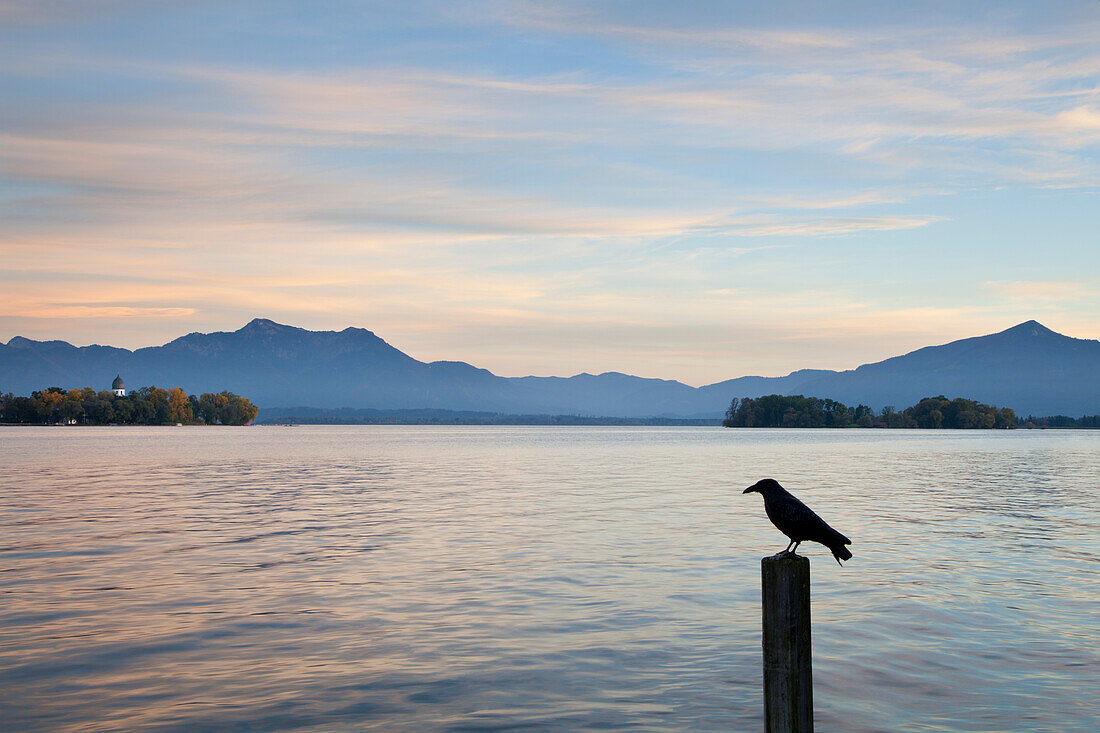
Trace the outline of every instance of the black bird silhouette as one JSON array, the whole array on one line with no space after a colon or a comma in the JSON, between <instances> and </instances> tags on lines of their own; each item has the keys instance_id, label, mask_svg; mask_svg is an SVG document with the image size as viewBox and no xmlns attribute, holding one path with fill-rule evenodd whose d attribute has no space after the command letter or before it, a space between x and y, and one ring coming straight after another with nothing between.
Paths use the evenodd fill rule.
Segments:
<instances>
[{"instance_id":1,"label":"black bird silhouette","mask_svg":"<svg viewBox=\"0 0 1100 733\"><path fill-rule=\"evenodd\" d=\"M838 564L842 565L841 560L849 560L853 554L844 546L852 543L849 539L831 527L815 513L773 479L766 478L745 489L743 493L758 492L763 496L766 514L773 524L791 540L784 552L794 553L802 541L815 541L829 548Z\"/></svg>"}]
</instances>

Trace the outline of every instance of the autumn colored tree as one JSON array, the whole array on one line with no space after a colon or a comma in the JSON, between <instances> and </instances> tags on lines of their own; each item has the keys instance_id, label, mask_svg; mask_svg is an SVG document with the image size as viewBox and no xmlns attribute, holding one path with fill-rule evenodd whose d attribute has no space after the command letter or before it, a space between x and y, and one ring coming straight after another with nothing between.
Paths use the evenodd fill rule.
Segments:
<instances>
[{"instance_id":1,"label":"autumn colored tree","mask_svg":"<svg viewBox=\"0 0 1100 733\"><path fill-rule=\"evenodd\" d=\"M183 424L189 424L194 421L194 417L190 401L187 394L181 389L177 387L168 391L168 421Z\"/></svg>"}]
</instances>

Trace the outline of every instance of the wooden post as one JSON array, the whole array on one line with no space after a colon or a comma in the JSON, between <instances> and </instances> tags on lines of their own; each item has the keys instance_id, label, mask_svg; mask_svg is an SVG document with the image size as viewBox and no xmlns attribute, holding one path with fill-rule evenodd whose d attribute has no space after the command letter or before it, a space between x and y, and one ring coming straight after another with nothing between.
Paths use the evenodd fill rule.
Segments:
<instances>
[{"instance_id":1,"label":"wooden post","mask_svg":"<svg viewBox=\"0 0 1100 733\"><path fill-rule=\"evenodd\" d=\"M813 733L810 602L810 568L808 558L791 554L763 558L761 562L762 574L762 601L765 719L767 733Z\"/></svg>"}]
</instances>

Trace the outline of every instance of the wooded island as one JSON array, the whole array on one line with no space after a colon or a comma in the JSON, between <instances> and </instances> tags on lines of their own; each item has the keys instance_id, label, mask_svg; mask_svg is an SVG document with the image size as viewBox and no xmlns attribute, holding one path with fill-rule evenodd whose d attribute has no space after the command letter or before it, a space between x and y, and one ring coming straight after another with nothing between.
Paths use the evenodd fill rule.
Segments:
<instances>
[{"instance_id":1,"label":"wooded island","mask_svg":"<svg viewBox=\"0 0 1100 733\"><path fill-rule=\"evenodd\" d=\"M884 407L877 415L869 406L859 405L853 408L831 399L773 394L755 398L733 398L722 424L726 427L800 427L804 428L835 427L953 429L996 428L1005 429L1017 428L1019 422L1012 408L999 408L963 398L948 399L944 396L924 398L912 406L898 412L891 406Z\"/></svg>"},{"instance_id":2,"label":"wooded island","mask_svg":"<svg viewBox=\"0 0 1100 733\"><path fill-rule=\"evenodd\" d=\"M112 391L97 391L91 388L65 390L57 386L34 392L28 397L0 393L0 423L16 424L143 425L247 425L255 420L259 409L252 402L231 392L207 393L198 396L186 394L181 388L164 389L150 385L121 396Z\"/></svg>"}]
</instances>

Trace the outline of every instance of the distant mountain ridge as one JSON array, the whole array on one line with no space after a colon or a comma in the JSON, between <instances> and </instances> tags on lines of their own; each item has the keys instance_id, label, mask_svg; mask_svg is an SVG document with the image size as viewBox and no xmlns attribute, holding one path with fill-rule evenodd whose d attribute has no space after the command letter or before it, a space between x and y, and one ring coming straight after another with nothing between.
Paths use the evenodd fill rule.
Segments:
<instances>
[{"instance_id":1,"label":"distant mountain ridge","mask_svg":"<svg viewBox=\"0 0 1100 733\"><path fill-rule=\"evenodd\" d=\"M116 373L133 385L179 386L189 393L231 390L266 408L283 407L468 410L517 414L551 414L620 417L720 417L732 398L777 393L832 398L851 405L866 404L878 410L887 405L905 407L932 395L960 396L1015 409L1020 415L1100 414L1100 341L1066 337L1031 320L998 333L928 347L848 371L803 369L782 377L742 377L696 388L671 380L649 379L614 372L563 377L501 377L467 363L451 361L420 362L365 329L349 327L341 331L309 331L258 317L235 332L190 333L161 346L130 350L98 345L78 347L63 341L35 341L18 336L0 346L0 391L24 394L50 386L107 388Z\"/></svg>"}]
</instances>

